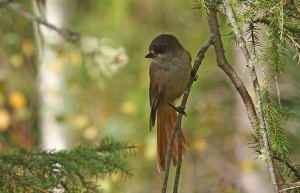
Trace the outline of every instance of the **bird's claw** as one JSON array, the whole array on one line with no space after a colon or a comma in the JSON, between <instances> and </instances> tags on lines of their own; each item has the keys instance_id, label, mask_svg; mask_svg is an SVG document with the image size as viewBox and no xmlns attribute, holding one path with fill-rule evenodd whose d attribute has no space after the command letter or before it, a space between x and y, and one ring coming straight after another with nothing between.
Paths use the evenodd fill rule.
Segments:
<instances>
[{"instance_id":1,"label":"bird's claw","mask_svg":"<svg viewBox=\"0 0 300 193\"><path fill-rule=\"evenodd\" d=\"M192 70L191 72L191 76L192 76L194 81L196 81L198 78L197 74L195 74L197 73Z\"/></svg>"},{"instance_id":2,"label":"bird's claw","mask_svg":"<svg viewBox=\"0 0 300 193\"><path fill-rule=\"evenodd\" d=\"M187 116L186 112L185 111L186 108L181 106L176 107L173 105L169 103L169 104L175 111L184 115Z\"/></svg>"},{"instance_id":3,"label":"bird's claw","mask_svg":"<svg viewBox=\"0 0 300 193\"><path fill-rule=\"evenodd\" d=\"M194 77L194 81L196 81L198 79L198 75L196 74Z\"/></svg>"}]
</instances>

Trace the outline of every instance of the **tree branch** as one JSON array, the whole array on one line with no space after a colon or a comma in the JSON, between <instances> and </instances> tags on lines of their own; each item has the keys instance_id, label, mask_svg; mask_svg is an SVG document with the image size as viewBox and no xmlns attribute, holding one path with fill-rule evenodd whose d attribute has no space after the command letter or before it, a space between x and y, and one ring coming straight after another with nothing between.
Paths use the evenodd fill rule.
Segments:
<instances>
[{"instance_id":1,"label":"tree branch","mask_svg":"<svg viewBox=\"0 0 300 193\"><path fill-rule=\"evenodd\" d=\"M210 33L214 35L215 38L214 47L216 55L217 65L225 72L232 82L239 93L245 105L250 122L254 130L257 128L258 124L258 119L252 99L247 90L241 79L238 76L234 70L229 64L224 53L224 49L219 28L216 12L212 11L211 10L209 17L209 21Z\"/></svg>"},{"instance_id":2,"label":"tree branch","mask_svg":"<svg viewBox=\"0 0 300 193\"><path fill-rule=\"evenodd\" d=\"M246 46L246 42L243 37L242 34L241 30L239 28L236 20L229 0L224 0L223 2L226 12L227 17L230 23L234 30L235 38L236 36L236 41L240 47L243 53L246 60L247 66L250 72L252 80L254 92L255 92L256 104L256 109L260 124L260 131L262 138L263 148L266 159L274 190L274 192L278 192L278 185L277 180L275 174L273 162L270 151L270 147L267 130L266 127L265 119L262 111L262 107L261 96L260 87L254 65L254 58L249 51Z\"/></svg>"},{"instance_id":3,"label":"tree branch","mask_svg":"<svg viewBox=\"0 0 300 193\"><path fill-rule=\"evenodd\" d=\"M277 160L285 164L294 174L298 181L300 181L300 171L298 171L299 169L287 159L283 157L277 156L279 155L272 154L273 159Z\"/></svg>"},{"instance_id":4,"label":"tree branch","mask_svg":"<svg viewBox=\"0 0 300 193\"><path fill-rule=\"evenodd\" d=\"M178 189L179 180L180 176L181 167L182 163L182 133L180 129L177 131L178 141L178 162L177 164L175 177L173 189L173 193L177 193Z\"/></svg>"},{"instance_id":5,"label":"tree branch","mask_svg":"<svg viewBox=\"0 0 300 193\"><path fill-rule=\"evenodd\" d=\"M193 83L195 78L194 76L197 72L201 63L204 58L206 52L211 44L213 44L214 38L212 35L205 43L201 49L199 51L196 57L192 71L192 75L190 79L186 89L183 96L181 104L181 107L185 108L187 102L191 87ZM171 159L171 154L174 142L175 135L179 130L180 131L182 118L183 114L179 113L171 134L170 139L167 150L166 161L166 168L162 190L162 193L166 193L169 174L170 165ZM179 156L176 174L178 179L175 179L174 188L173 187L173 192L177 192L178 185L181 165L182 155L177 155ZM180 138L179 136L179 140L183 140L181 138L181 132L180 132L179 132ZM180 142L182 147L182 142L179 141L179 144ZM179 153L182 154L181 150Z\"/></svg>"},{"instance_id":6,"label":"tree branch","mask_svg":"<svg viewBox=\"0 0 300 193\"><path fill-rule=\"evenodd\" d=\"M3 5L12 10L18 14L31 21L34 22L39 23L37 24L43 25L55 31L60 35L67 41L74 43L78 43L80 40L80 34L77 33L68 29L60 28L52 24L47 22L47 21L40 18L25 10L19 8L19 7L17 4L10 0L0 0L0 5Z\"/></svg>"},{"instance_id":7,"label":"tree branch","mask_svg":"<svg viewBox=\"0 0 300 193\"><path fill-rule=\"evenodd\" d=\"M1 152L0 157L0 177L1 181L0 192L47 192L56 188L63 186L66 192L74 192L74 190L81 190L84 192L100 192L98 185L93 179L101 176L110 175L114 173L119 173L123 178L132 176L131 171L124 159L125 155L132 153L132 148L137 146L132 142L122 142L110 137L104 137L96 147L79 146L70 150L61 150L61 151L37 149L29 150L21 148L9 151Z\"/></svg>"},{"instance_id":8,"label":"tree branch","mask_svg":"<svg viewBox=\"0 0 300 193\"><path fill-rule=\"evenodd\" d=\"M293 189L300 188L300 181L293 183L289 183L282 185L282 186L279 192L282 192Z\"/></svg>"},{"instance_id":9,"label":"tree branch","mask_svg":"<svg viewBox=\"0 0 300 193\"><path fill-rule=\"evenodd\" d=\"M260 22L270 16L273 12L272 10L275 8L273 6L273 9L266 11L262 13L261 13L254 18L250 20L249 20L245 22L251 23L255 23ZM284 8L284 7L289 5L289 4L293 3L293 0L284 0L286 1L282 1L275 6L276 7L280 7Z\"/></svg>"},{"instance_id":10,"label":"tree branch","mask_svg":"<svg viewBox=\"0 0 300 193\"><path fill-rule=\"evenodd\" d=\"M299 43L295 40L297 39L293 37L287 33L283 33L285 34L282 36L286 37L287 41L291 43L289 44L292 44L296 51L296 55L298 56L298 64L300 64L300 43Z\"/></svg>"}]
</instances>

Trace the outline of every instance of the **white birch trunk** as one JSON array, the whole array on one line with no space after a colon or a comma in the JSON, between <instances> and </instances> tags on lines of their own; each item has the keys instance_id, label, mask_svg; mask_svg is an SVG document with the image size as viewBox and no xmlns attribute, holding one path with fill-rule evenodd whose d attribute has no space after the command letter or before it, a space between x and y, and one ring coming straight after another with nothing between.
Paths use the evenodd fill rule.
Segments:
<instances>
[{"instance_id":1,"label":"white birch trunk","mask_svg":"<svg viewBox=\"0 0 300 193\"><path fill-rule=\"evenodd\" d=\"M39 108L40 116L41 140L41 146L44 148L57 150L66 148L66 139L64 134L67 129L66 125L57 119L62 116L67 112L65 86L65 70L64 70L66 63L59 55L58 49L63 49L65 43L63 38L54 31L44 26L36 26L36 32L38 47L38 78L37 83L40 100L40 110ZM43 18L49 22L59 28L66 28L75 9L76 1L74 0L48 0L44 1L38 0L34 0L33 3L35 14L39 17Z\"/></svg>"}]
</instances>

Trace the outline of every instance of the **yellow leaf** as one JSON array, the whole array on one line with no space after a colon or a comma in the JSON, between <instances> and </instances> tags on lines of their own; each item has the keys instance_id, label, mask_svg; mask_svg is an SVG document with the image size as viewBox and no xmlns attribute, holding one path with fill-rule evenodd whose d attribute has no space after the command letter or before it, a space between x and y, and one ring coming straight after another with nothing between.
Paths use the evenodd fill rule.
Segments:
<instances>
[{"instance_id":1,"label":"yellow leaf","mask_svg":"<svg viewBox=\"0 0 300 193\"><path fill-rule=\"evenodd\" d=\"M76 129L83 129L87 127L90 123L90 121L89 117L83 114L80 114L76 115L73 119L72 117L71 124L72 122L72 127Z\"/></svg>"},{"instance_id":2,"label":"yellow leaf","mask_svg":"<svg viewBox=\"0 0 300 193\"><path fill-rule=\"evenodd\" d=\"M243 171L252 171L256 169L257 169L257 167L255 163L251 160L245 160L241 162L240 161L239 168Z\"/></svg>"},{"instance_id":3,"label":"yellow leaf","mask_svg":"<svg viewBox=\"0 0 300 193\"><path fill-rule=\"evenodd\" d=\"M23 56L21 54L17 53L16 53L10 56L10 62L13 67L18 68L22 66L24 62Z\"/></svg>"},{"instance_id":4,"label":"yellow leaf","mask_svg":"<svg viewBox=\"0 0 300 193\"><path fill-rule=\"evenodd\" d=\"M124 102L121 107L121 111L125 114L132 115L136 113L136 108L135 104L129 101L125 102Z\"/></svg>"},{"instance_id":5,"label":"yellow leaf","mask_svg":"<svg viewBox=\"0 0 300 193\"><path fill-rule=\"evenodd\" d=\"M22 43L22 52L25 56L29 58L32 57L33 53L34 53L34 49L33 42L30 40L24 40Z\"/></svg>"},{"instance_id":6,"label":"yellow leaf","mask_svg":"<svg viewBox=\"0 0 300 193\"><path fill-rule=\"evenodd\" d=\"M10 116L7 110L5 109L0 109L0 132L2 132L6 131L10 124L11 120L10 121Z\"/></svg>"},{"instance_id":7,"label":"yellow leaf","mask_svg":"<svg viewBox=\"0 0 300 193\"><path fill-rule=\"evenodd\" d=\"M149 136L146 140L145 148L144 153L145 157L149 160L155 160L156 158L157 153L156 150L156 139L153 135L149 135Z\"/></svg>"},{"instance_id":8,"label":"yellow leaf","mask_svg":"<svg viewBox=\"0 0 300 193\"><path fill-rule=\"evenodd\" d=\"M84 139L90 141L94 140L99 137L98 136L99 133L96 127L92 126L88 128L84 131L83 136Z\"/></svg>"},{"instance_id":9,"label":"yellow leaf","mask_svg":"<svg viewBox=\"0 0 300 193\"><path fill-rule=\"evenodd\" d=\"M18 91L13 91L15 92L10 93L9 98L9 103L14 109L18 109L22 108L26 106L26 100L24 95L22 95L24 94Z\"/></svg>"},{"instance_id":10,"label":"yellow leaf","mask_svg":"<svg viewBox=\"0 0 300 193\"><path fill-rule=\"evenodd\" d=\"M207 148L207 143L205 139L201 138L194 141L194 146L197 151L201 152L205 152Z\"/></svg>"},{"instance_id":11,"label":"yellow leaf","mask_svg":"<svg viewBox=\"0 0 300 193\"><path fill-rule=\"evenodd\" d=\"M112 173L110 177L112 178L109 178L113 181L115 181L115 182L121 179L121 177L122 177L120 173L116 172L114 173Z\"/></svg>"},{"instance_id":12,"label":"yellow leaf","mask_svg":"<svg viewBox=\"0 0 300 193\"><path fill-rule=\"evenodd\" d=\"M110 182L109 178L104 178L106 179L99 179L98 182L102 190L106 192L111 192L112 188L113 188L112 185L111 180Z\"/></svg>"}]
</instances>

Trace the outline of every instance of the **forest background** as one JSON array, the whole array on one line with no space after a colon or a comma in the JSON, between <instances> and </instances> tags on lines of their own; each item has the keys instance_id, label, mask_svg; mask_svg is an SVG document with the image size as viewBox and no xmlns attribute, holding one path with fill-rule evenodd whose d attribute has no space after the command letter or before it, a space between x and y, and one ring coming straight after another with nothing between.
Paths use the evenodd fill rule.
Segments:
<instances>
[{"instance_id":1,"label":"forest background","mask_svg":"<svg viewBox=\"0 0 300 193\"><path fill-rule=\"evenodd\" d=\"M157 192L161 190L163 175L156 171L156 133L149 133L149 108L148 89L149 81L148 70L150 61L144 58L148 51L149 42L160 33L170 33L176 35L194 59L200 47L210 35L207 23L193 8L195 5L193 1L149 0L144 1L134 0L77 1L76 9L70 6L70 20L68 27L90 40L101 42L103 55L99 58L100 62L107 57L104 53L118 53L115 60L121 60L107 65L92 59L81 44L64 43L56 48L58 57L52 62L54 70L63 74L63 112L54 118L62 128L62 139L59 148L71 148L83 143L95 146L102 137L108 135L121 140L134 140L138 147L135 152L135 156L127 158L133 177L120 180L117 175L99 179L99 185L107 192ZM271 186L266 166L262 160L258 159L249 146L251 129L243 103L228 79L216 65L214 53L209 50L198 72L198 79L192 88L186 111L188 116L183 118L183 128L190 143L190 149L184 159L180 189L189 192L270 192ZM44 144L40 107L41 103L40 99L39 80L38 39L33 22L17 14L11 10L0 7L0 131L1 151L14 148L18 146L32 148L41 146L52 147L50 143ZM300 133L299 126L300 110L299 89L299 67L292 51L286 53L286 70L278 77L282 103L292 108L295 112L295 118L288 123L284 131L291 143L290 153L293 160L300 160L299 139ZM243 57L225 29L222 33L229 61L243 80L251 86L251 82L247 79L249 71L244 71ZM22 8L33 12L32 2L19 2ZM220 28L226 25L224 17ZM261 30L261 36L265 37L265 32ZM55 142L59 139L55 138L48 141ZM171 170L171 177L175 172Z\"/></svg>"}]
</instances>

